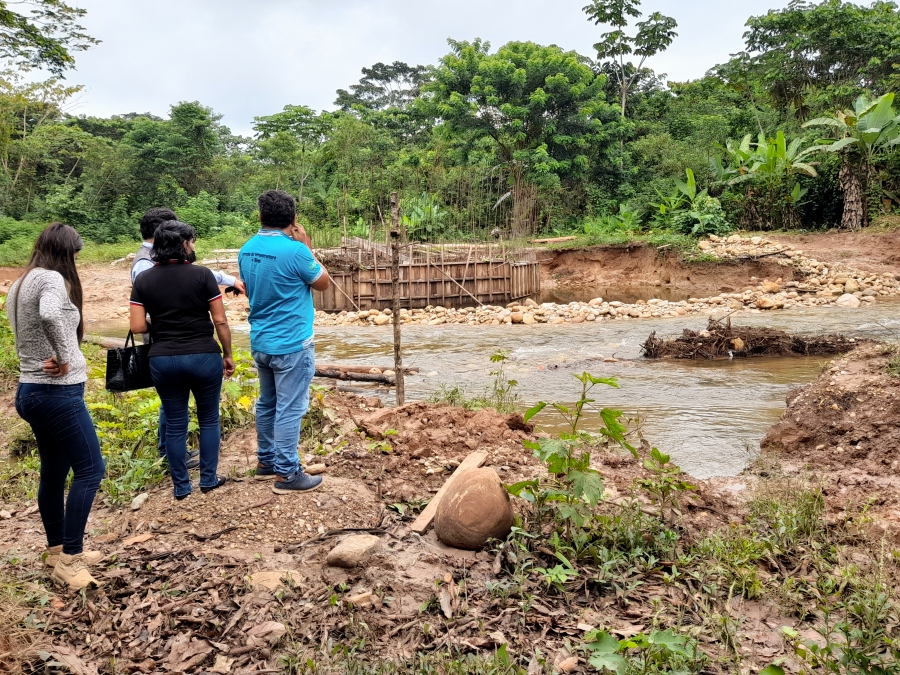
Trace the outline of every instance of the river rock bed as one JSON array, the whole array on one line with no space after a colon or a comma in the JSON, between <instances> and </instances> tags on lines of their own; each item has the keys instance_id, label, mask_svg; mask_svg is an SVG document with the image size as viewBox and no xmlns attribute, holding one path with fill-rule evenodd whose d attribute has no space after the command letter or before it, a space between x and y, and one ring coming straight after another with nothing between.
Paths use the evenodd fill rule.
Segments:
<instances>
[{"instance_id":1,"label":"river rock bed","mask_svg":"<svg viewBox=\"0 0 900 675\"><path fill-rule=\"evenodd\" d=\"M803 280L764 279L740 292L722 293L716 296L676 301L658 299L640 300L632 304L595 298L588 302L554 303L538 303L529 298L511 303L504 307L488 305L460 308L429 306L423 309L401 309L401 322L405 325L501 325L576 324L602 321L733 313L753 313L798 307L835 306L854 308L900 294L900 284L893 273L876 274L850 268L840 263L824 263L804 255L803 251L762 237L742 237L738 234L723 239L713 235L697 244L706 255L722 261L755 260L765 257L777 258L778 265L793 268L793 274ZM316 326L389 326L393 323L391 309L330 314L320 310L316 314Z\"/></svg>"}]
</instances>

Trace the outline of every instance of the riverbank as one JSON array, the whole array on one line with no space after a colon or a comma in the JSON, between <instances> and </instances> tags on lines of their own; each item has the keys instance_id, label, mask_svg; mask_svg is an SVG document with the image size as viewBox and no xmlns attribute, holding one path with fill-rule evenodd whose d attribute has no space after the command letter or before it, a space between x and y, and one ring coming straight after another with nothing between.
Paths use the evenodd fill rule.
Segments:
<instances>
[{"instance_id":1,"label":"riverbank","mask_svg":"<svg viewBox=\"0 0 900 675\"><path fill-rule=\"evenodd\" d=\"M506 484L533 478L550 487L556 480L521 442L541 440L519 417L417 402L398 410L381 407L380 401L347 394L317 392L310 417L315 424L305 437L306 463L324 464L325 486L314 494L279 497L249 475L255 463L252 432L236 431L224 440L221 469L232 480L214 494L173 501L167 481L148 487L146 500L137 508L97 505L88 526L88 543L108 555L96 573L104 585L81 598L51 585L40 571L41 529L33 500L3 500L0 533L4 551L0 571L6 588L20 588L17 598L32 648L2 658L32 671L41 661L38 650L77 673L234 672L374 672L410 673L424 663L468 673L592 673L612 655L637 668L650 653L662 672L752 673L774 662L799 673L803 662L793 646L807 640L841 642L821 621L823 608L859 630L879 624L878 632L855 637L854 650L882 657L897 627L890 621L897 599L896 531L880 527L883 493L871 482L856 482L852 501L821 476L818 451L798 453L780 428L808 411L790 407L776 433L785 447L769 444L763 456L738 478L697 481L649 458L646 445L639 458L586 438L578 446L605 481L605 494L586 520L570 522L566 513L514 498L521 533L478 553L449 549L428 532L423 537L410 532L409 522L468 453L481 450ZM376 549L347 568L326 563L330 550L363 532L378 538ZM832 386L832 378L888 356L867 353L835 363L808 391L807 399ZM862 617L855 608L869 602Z\"/></svg>"}]
</instances>

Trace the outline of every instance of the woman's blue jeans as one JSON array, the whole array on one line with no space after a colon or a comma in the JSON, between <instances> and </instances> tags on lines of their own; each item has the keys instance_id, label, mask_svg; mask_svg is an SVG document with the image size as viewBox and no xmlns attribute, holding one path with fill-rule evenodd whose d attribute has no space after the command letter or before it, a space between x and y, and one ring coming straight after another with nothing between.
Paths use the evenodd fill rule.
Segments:
<instances>
[{"instance_id":1,"label":"woman's blue jeans","mask_svg":"<svg viewBox=\"0 0 900 675\"><path fill-rule=\"evenodd\" d=\"M151 376L165 412L166 424L165 446L176 497L191 493L192 487L186 464L189 415L189 397L192 392L196 402L200 436L200 487L214 487L218 482L217 471L221 434L219 416L220 396L223 378L223 364L221 355L216 353L170 356L155 356L150 358Z\"/></svg>"},{"instance_id":2,"label":"woman's blue jeans","mask_svg":"<svg viewBox=\"0 0 900 675\"><path fill-rule=\"evenodd\" d=\"M31 427L36 438L40 460L40 481L38 493L38 505L49 547L63 545L63 552L72 556L82 552L85 527L95 496L105 472L105 468L96 431L84 400L84 384L64 385L19 383L16 395L16 411ZM67 500L65 496L65 485L70 469L74 474Z\"/></svg>"}]
</instances>

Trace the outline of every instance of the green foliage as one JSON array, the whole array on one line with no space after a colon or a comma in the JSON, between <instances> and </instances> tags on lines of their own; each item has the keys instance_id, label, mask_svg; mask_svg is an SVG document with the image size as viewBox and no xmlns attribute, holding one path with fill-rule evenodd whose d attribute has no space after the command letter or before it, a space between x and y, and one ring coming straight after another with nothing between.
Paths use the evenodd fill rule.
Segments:
<instances>
[{"instance_id":1,"label":"green foliage","mask_svg":"<svg viewBox=\"0 0 900 675\"><path fill-rule=\"evenodd\" d=\"M675 20L656 11L644 20L637 22L637 32L633 37L624 33L633 19L640 18L642 14L638 8L640 0L594 0L587 6L583 10L596 25L608 25L611 29L601 35L601 41L594 45L599 61L608 61L615 75L621 106L621 115L625 116L628 95L632 88L642 75L644 65L647 59L666 50L677 35L674 29L678 26ZM630 54L640 58L637 65L624 61Z\"/></svg>"},{"instance_id":2,"label":"green foliage","mask_svg":"<svg viewBox=\"0 0 900 675\"><path fill-rule=\"evenodd\" d=\"M589 654L588 663L600 672L612 671L619 675L690 675L701 672L709 659L698 647L696 641L683 636L672 630L652 631L650 634L640 633L630 638L617 640L606 631L592 631L586 635L587 642L580 647Z\"/></svg>"},{"instance_id":3,"label":"green foliage","mask_svg":"<svg viewBox=\"0 0 900 675\"><path fill-rule=\"evenodd\" d=\"M726 235L735 229L727 221L719 200L709 196L706 189L699 190L694 172L691 168L686 168L686 181L675 179L676 190L668 196L658 192L660 202L652 205L656 210L654 221L657 227L671 230L678 234L694 237L701 237L713 234L720 236Z\"/></svg>"},{"instance_id":4,"label":"green foliage","mask_svg":"<svg viewBox=\"0 0 900 675\"><path fill-rule=\"evenodd\" d=\"M652 503L658 504L664 517L667 513L681 516L680 505L680 499L683 493L697 489L695 486L685 481L680 468L671 463L671 457L661 452L656 448L652 448L649 456L645 458L643 465L650 476L636 480L637 485L650 496Z\"/></svg>"},{"instance_id":5,"label":"green foliage","mask_svg":"<svg viewBox=\"0 0 900 675\"><path fill-rule=\"evenodd\" d=\"M58 76L64 71L75 66L72 52L82 51L99 42L85 33L78 21L86 14L85 10L70 5L60 0L26 0L21 2L12 3L11 9L5 1L0 8L0 59L15 63L23 69L44 68Z\"/></svg>"}]
</instances>

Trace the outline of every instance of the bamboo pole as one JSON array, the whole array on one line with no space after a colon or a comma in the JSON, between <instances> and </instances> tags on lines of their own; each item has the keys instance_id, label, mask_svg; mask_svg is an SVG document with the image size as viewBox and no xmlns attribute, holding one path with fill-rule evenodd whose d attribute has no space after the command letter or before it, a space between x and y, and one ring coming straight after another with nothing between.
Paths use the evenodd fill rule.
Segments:
<instances>
[{"instance_id":1,"label":"bamboo pole","mask_svg":"<svg viewBox=\"0 0 900 675\"><path fill-rule=\"evenodd\" d=\"M390 232L391 249L392 287L392 308L394 351L394 362L397 407L405 405L405 388L401 349L400 306L400 210L398 193L394 192L390 196L391 204L391 214L392 224Z\"/></svg>"}]
</instances>

